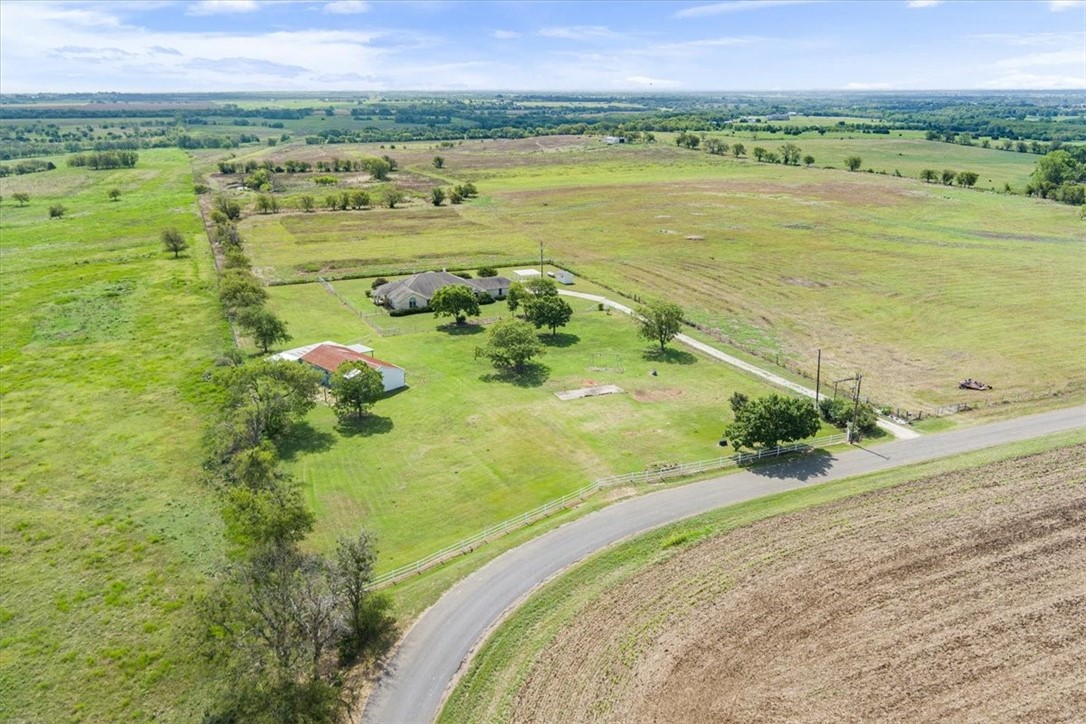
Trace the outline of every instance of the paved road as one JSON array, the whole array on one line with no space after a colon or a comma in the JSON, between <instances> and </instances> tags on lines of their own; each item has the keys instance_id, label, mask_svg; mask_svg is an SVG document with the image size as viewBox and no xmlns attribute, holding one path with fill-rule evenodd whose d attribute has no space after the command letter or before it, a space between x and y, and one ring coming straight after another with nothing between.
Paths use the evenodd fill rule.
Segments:
<instances>
[{"instance_id":1,"label":"paved road","mask_svg":"<svg viewBox=\"0 0 1086 724\"><path fill-rule=\"evenodd\" d=\"M679 334L674 338L679 342L704 353L711 357L766 380L773 384L811 398L815 398L816 394L814 390L788 380L782 377L724 352L710 345L683 334ZM631 316L637 316L633 309L602 296L560 289L558 294L601 303ZM907 439L919 437L919 433L904 425L900 425L880 418L877 422L878 426L898 438Z\"/></svg>"},{"instance_id":2,"label":"paved road","mask_svg":"<svg viewBox=\"0 0 1086 724\"><path fill-rule=\"evenodd\" d=\"M545 580L587 556L628 537L695 514L774 493L1085 426L1086 405L1070 409L889 443L869 448L858 447L828 458L813 456L662 491L622 501L549 532L499 556L452 588L425 612L406 635L364 711L364 722L385 724L395 722L430 723L439 711L448 688L475 648L501 616Z\"/></svg>"}]
</instances>

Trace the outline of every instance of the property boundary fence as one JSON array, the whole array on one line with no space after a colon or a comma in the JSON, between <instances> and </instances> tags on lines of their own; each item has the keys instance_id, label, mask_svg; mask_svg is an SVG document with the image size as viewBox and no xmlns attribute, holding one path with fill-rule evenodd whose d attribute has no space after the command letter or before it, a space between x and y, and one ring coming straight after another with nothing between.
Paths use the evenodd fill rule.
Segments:
<instances>
[{"instance_id":1,"label":"property boundary fence","mask_svg":"<svg viewBox=\"0 0 1086 724\"><path fill-rule=\"evenodd\" d=\"M365 313L359 309L347 298L341 294L335 289L330 281L322 277L318 277L318 281L322 284L329 293L358 316L365 323L369 326L382 337L395 336L401 334L401 330L396 327L384 327L376 323L373 318L381 314L378 312Z\"/></svg>"},{"instance_id":2,"label":"property boundary fence","mask_svg":"<svg viewBox=\"0 0 1086 724\"><path fill-rule=\"evenodd\" d=\"M752 453L734 455L699 461L666 465L643 471L600 478L577 490L547 502L529 511L508 519L420 559L375 577L372 582L373 587L380 588L394 584L408 577L419 574L456 557L470 553L480 546L513 531L545 518L582 500L602 489L622 485L655 483L674 478L685 477L709 471L735 467L761 460L796 453L808 452L818 448L845 443L848 435L842 433Z\"/></svg>"}]
</instances>

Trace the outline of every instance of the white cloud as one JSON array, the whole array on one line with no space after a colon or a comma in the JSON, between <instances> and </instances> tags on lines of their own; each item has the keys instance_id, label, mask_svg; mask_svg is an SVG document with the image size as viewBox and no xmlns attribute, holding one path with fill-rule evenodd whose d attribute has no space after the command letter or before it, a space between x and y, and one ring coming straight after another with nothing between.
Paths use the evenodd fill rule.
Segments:
<instances>
[{"instance_id":1,"label":"white cloud","mask_svg":"<svg viewBox=\"0 0 1086 724\"><path fill-rule=\"evenodd\" d=\"M907 0L906 5L910 8L928 8L937 6L942 4L942 0Z\"/></svg>"},{"instance_id":2,"label":"white cloud","mask_svg":"<svg viewBox=\"0 0 1086 724\"><path fill-rule=\"evenodd\" d=\"M539 30L538 35L544 37L579 41L583 41L618 38L622 36L604 26L569 26L565 27L549 27Z\"/></svg>"},{"instance_id":3,"label":"white cloud","mask_svg":"<svg viewBox=\"0 0 1086 724\"><path fill-rule=\"evenodd\" d=\"M503 30L495 30L491 32L491 36L497 39L513 39L521 37L521 33L515 31Z\"/></svg>"},{"instance_id":4,"label":"white cloud","mask_svg":"<svg viewBox=\"0 0 1086 724\"><path fill-rule=\"evenodd\" d=\"M988 33L969 36L970 39L998 43L1015 46L1063 45L1062 44L1081 46L1086 42L1086 32L1073 32L1065 33L1041 32L1039 33Z\"/></svg>"},{"instance_id":5,"label":"white cloud","mask_svg":"<svg viewBox=\"0 0 1086 724\"><path fill-rule=\"evenodd\" d=\"M1086 63L1086 48L1075 50L1067 50L1043 53L1038 53L997 60L993 65L998 68L1013 69L1042 66L1076 65L1083 67Z\"/></svg>"},{"instance_id":6,"label":"white cloud","mask_svg":"<svg viewBox=\"0 0 1086 724\"><path fill-rule=\"evenodd\" d=\"M369 3L359 0L335 0L337 1L327 3L324 7L322 12L333 14L360 14L368 12L371 9Z\"/></svg>"},{"instance_id":7,"label":"white cloud","mask_svg":"<svg viewBox=\"0 0 1086 724\"><path fill-rule=\"evenodd\" d=\"M1033 90L1086 90L1086 81L1081 77L1057 75L1042 75L1019 72L1005 74L995 79L982 83L977 87L985 89Z\"/></svg>"},{"instance_id":8,"label":"white cloud","mask_svg":"<svg viewBox=\"0 0 1086 724\"><path fill-rule=\"evenodd\" d=\"M696 18L738 12L812 3L821 0L733 0L731 1L714 3L686 8L675 13L675 18Z\"/></svg>"},{"instance_id":9,"label":"white cloud","mask_svg":"<svg viewBox=\"0 0 1086 724\"><path fill-rule=\"evenodd\" d=\"M186 14L193 16L200 16L243 13L253 12L259 9L259 4L254 0L201 0L187 7Z\"/></svg>"},{"instance_id":10,"label":"white cloud","mask_svg":"<svg viewBox=\"0 0 1086 724\"><path fill-rule=\"evenodd\" d=\"M677 81L668 79L664 79L641 76L633 76L625 78L625 81L632 86L647 88L651 87L660 88L674 88L681 84Z\"/></svg>"},{"instance_id":11,"label":"white cloud","mask_svg":"<svg viewBox=\"0 0 1086 724\"><path fill-rule=\"evenodd\" d=\"M893 84L882 82L852 82L845 84L844 90L866 91L889 90L894 88Z\"/></svg>"},{"instance_id":12,"label":"white cloud","mask_svg":"<svg viewBox=\"0 0 1086 724\"><path fill-rule=\"evenodd\" d=\"M1061 12L1067 10L1086 8L1086 0L1049 0L1049 9L1053 12Z\"/></svg>"}]
</instances>

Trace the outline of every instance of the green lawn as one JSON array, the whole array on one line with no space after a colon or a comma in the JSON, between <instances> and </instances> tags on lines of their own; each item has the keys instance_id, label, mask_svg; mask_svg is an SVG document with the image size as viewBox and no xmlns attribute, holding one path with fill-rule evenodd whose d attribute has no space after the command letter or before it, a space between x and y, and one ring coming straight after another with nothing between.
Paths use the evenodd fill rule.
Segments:
<instances>
[{"instance_id":1,"label":"green lawn","mask_svg":"<svg viewBox=\"0 0 1086 724\"><path fill-rule=\"evenodd\" d=\"M550 341L538 375L520 383L492 377L493 369L472 355L484 336L480 328L439 332L432 314L382 319L382 324L400 325L401 334L382 338L320 285L273 287L270 306L286 319L298 345L323 340L360 341L374 348L376 356L406 368L409 388L377 403L367 424L356 430L337 428L335 416L322 404L308 418L309 426L293 448L286 450L289 470L303 481L318 518L318 529L311 541L316 548L329 548L337 535L364 525L377 532L381 545L380 569L388 570L607 475L640 470L653 463L699 460L733 452L717 445L724 423L731 417L727 399L737 389L755 397L770 390L721 364L673 347L662 359L651 354L629 318L598 311L590 302L574 302L575 315L556 343ZM599 384L618 384L626 393L562 402L554 393ZM509 314L503 302L482 307L485 317ZM361 282L356 287L336 285L346 297L358 293Z\"/></svg>"},{"instance_id":2,"label":"green lawn","mask_svg":"<svg viewBox=\"0 0 1086 724\"><path fill-rule=\"evenodd\" d=\"M187 156L178 150L142 151L136 169L112 171L60 168L51 172L0 179L0 279L4 293L0 297L0 468L0 721L121 720L199 716L205 674L183 636L191 621L189 602L221 555L220 521L211 496L199 483L200 439L207 404L200 378L212 356L230 341L216 306L214 271L195 205ZM185 232L193 242L189 253L176 261L161 250L158 233L169 224ZM48 220L47 208L61 202L69 210L61 220ZM31 193L30 205L18 207L11 199L14 192ZM106 198L112 187L123 192L117 203Z\"/></svg>"}]
</instances>

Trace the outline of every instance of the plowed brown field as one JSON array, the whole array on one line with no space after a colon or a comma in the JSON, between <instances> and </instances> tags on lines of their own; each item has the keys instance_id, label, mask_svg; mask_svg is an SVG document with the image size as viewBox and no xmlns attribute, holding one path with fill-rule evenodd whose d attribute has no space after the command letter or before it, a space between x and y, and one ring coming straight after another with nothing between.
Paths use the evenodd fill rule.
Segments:
<instances>
[{"instance_id":1,"label":"plowed brown field","mask_svg":"<svg viewBox=\"0 0 1086 724\"><path fill-rule=\"evenodd\" d=\"M1079 446L929 478L800 513L773 518L700 543L659 565L651 566L591 602L556 637L531 668L505 711L511 720L536 722L905 721L1082 721L1086 713L1086 449Z\"/></svg>"}]
</instances>

